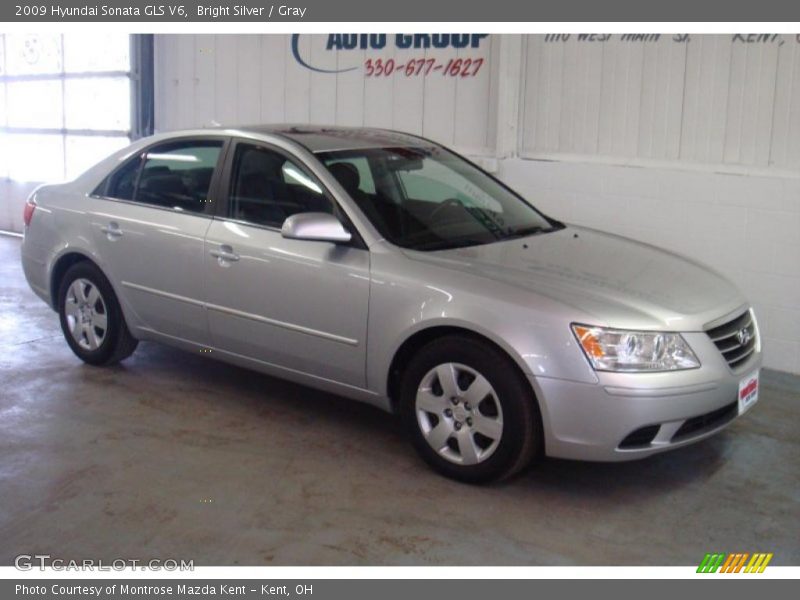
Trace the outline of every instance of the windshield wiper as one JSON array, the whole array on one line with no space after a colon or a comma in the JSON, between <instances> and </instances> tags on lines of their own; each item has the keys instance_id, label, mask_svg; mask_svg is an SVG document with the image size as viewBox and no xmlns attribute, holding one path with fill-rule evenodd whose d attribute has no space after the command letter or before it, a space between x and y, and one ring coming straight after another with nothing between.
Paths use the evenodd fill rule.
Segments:
<instances>
[{"instance_id":1,"label":"windshield wiper","mask_svg":"<svg viewBox=\"0 0 800 600\"><path fill-rule=\"evenodd\" d=\"M544 227L536 225L538 226L532 226L509 231L507 237L504 239L510 239L552 232L562 228L558 226Z\"/></svg>"},{"instance_id":2,"label":"windshield wiper","mask_svg":"<svg viewBox=\"0 0 800 600\"><path fill-rule=\"evenodd\" d=\"M521 228L509 231L507 235L506 239L518 238L532 235L536 235L545 231L545 228L538 226L530 226L532 227Z\"/></svg>"}]
</instances>

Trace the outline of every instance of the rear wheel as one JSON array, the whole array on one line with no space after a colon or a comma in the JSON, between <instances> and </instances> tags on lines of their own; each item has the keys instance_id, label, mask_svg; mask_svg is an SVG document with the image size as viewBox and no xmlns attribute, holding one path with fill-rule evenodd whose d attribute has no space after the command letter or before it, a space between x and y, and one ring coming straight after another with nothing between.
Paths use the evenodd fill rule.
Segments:
<instances>
[{"instance_id":1,"label":"rear wheel","mask_svg":"<svg viewBox=\"0 0 800 600\"><path fill-rule=\"evenodd\" d=\"M131 335L125 323L117 299L109 282L100 270L94 264L87 262L80 262L69 268L61 281L58 294L58 305L61 327L66 340L73 352L83 361L95 365L105 365L114 364L128 357L135 349L138 343Z\"/></svg>"},{"instance_id":2,"label":"rear wheel","mask_svg":"<svg viewBox=\"0 0 800 600\"><path fill-rule=\"evenodd\" d=\"M510 477L529 464L541 447L542 431L540 414L530 386L507 356L493 346L465 336L448 336L425 345L410 361L402 377L401 394L403 418L418 452L435 469L445 475L462 481L478 483Z\"/></svg>"}]
</instances>

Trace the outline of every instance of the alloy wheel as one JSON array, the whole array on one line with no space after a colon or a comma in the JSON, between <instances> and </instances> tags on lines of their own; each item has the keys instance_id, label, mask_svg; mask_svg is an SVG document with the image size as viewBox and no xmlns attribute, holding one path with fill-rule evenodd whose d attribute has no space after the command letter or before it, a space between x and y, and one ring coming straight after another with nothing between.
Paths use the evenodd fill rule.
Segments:
<instances>
[{"instance_id":1,"label":"alloy wheel","mask_svg":"<svg viewBox=\"0 0 800 600\"><path fill-rule=\"evenodd\" d=\"M106 304L97 286L87 279L79 278L72 282L67 291L64 308L68 329L72 337L82 349L91 351L96 350L103 342L108 332L108 316Z\"/></svg>"},{"instance_id":2,"label":"alloy wheel","mask_svg":"<svg viewBox=\"0 0 800 600\"><path fill-rule=\"evenodd\" d=\"M503 415L500 400L488 380L476 370L465 365L451 362L441 364L433 368L423 377L416 393L415 408L418 424L425 440L440 456L453 463L461 465L475 465L488 459L497 449L503 435Z\"/></svg>"}]
</instances>

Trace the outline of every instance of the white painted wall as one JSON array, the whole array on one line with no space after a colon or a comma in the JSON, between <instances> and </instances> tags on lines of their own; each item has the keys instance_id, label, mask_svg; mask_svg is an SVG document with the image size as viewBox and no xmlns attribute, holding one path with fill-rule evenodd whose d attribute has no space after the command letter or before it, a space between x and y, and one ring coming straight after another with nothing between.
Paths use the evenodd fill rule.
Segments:
<instances>
[{"instance_id":1,"label":"white painted wall","mask_svg":"<svg viewBox=\"0 0 800 600\"><path fill-rule=\"evenodd\" d=\"M167 35L155 37L156 75L156 129L164 130L201 126L212 124L307 123L384 127L427 136L475 154L492 154L494 147L494 114L490 101L493 76L496 72L497 37L482 39L478 48L446 49L398 49L394 43L395 35L389 35L383 50L327 50L328 35L302 35L299 39L300 57L315 67L334 70L357 67L352 71L333 74L314 72L300 65L293 57L289 35ZM441 65L458 58L484 61L475 76L457 77L442 75L442 68L427 75L405 75L405 69L399 69L397 74L365 76L365 60L394 61L395 66L407 66L409 60L439 60Z\"/></svg>"},{"instance_id":2,"label":"white painted wall","mask_svg":"<svg viewBox=\"0 0 800 600\"><path fill-rule=\"evenodd\" d=\"M520 151L524 157L545 158L567 154L611 158L617 162L664 161L673 164L701 164L729 169L755 167L776 170L800 170L800 36L694 36L650 35L643 40L634 36L594 37L525 35L525 85Z\"/></svg>"}]
</instances>

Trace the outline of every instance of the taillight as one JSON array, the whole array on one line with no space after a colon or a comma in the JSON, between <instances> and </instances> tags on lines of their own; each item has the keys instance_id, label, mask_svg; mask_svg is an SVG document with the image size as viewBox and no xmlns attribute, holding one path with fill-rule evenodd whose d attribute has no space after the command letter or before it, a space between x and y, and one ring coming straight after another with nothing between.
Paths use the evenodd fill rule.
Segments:
<instances>
[{"instance_id":1,"label":"taillight","mask_svg":"<svg viewBox=\"0 0 800 600\"><path fill-rule=\"evenodd\" d=\"M27 201L24 208L23 219L25 226L29 226L31 222L36 206L35 200L31 196Z\"/></svg>"}]
</instances>

